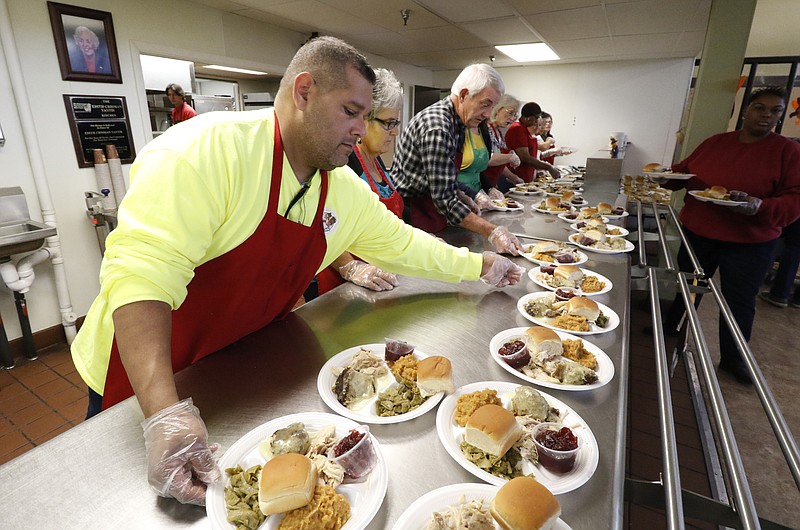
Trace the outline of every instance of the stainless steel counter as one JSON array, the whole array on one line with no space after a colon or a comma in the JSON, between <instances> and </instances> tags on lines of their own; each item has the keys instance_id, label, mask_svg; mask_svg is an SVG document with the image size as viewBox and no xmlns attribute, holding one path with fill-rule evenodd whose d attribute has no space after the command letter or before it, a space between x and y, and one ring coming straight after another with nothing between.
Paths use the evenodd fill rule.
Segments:
<instances>
[{"instance_id":1,"label":"stainless steel counter","mask_svg":"<svg viewBox=\"0 0 800 530\"><path fill-rule=\"evenodd\" d=\"M266 421L286 414L308 411L330 412L316 391L316 374L329 357L350 346L383 341L385 336L407 340L427 353L444 355L452 359L456 386L479 381L510 381L523 384L491 360L488 349L490 338L503 329L531 324L515 310L518 297L541 288L525 277L518 286L496 290L476 281L457 284L401 277L399 287L388 293L374 293L348 283L302 307L284 321L274 323L177 374L176 379L180 396L192 396L208 427L211 440L228 447L241 436ZM5 509L1 526L13 528L208 528L204 509L156 497L147 486L140 411L134 399L130 399L0 467L0 503ZM601 389L585 392L544 391L567 403L585 419L597 439L600 452L599 465L593 477L579 489L559 496L563 519L574 529L621 528L625 430L629 281L629 256L592 254L585 266L611 279L615 288L596 299L618 312L623 322L616 331L585 338L603 349L615 363L615 379ZM390 470L388 493L369 530L390 529L406 507L422 494L449 483L481 482L450 458L436 435L434 410L421 417L401 424L371 426L371 430L380 442ZM527 210L522 213L489 213L489 220L505 224L514 232L564 240L568 234L564 221L529 211L530 200L523 200ZM443 235L452 243L483 251L483 242L471 233L449 228ZM609 200L587 191L589 201ZM532 264L520 257L514 260L528 269Z\"/></svg>"}]
</instances>

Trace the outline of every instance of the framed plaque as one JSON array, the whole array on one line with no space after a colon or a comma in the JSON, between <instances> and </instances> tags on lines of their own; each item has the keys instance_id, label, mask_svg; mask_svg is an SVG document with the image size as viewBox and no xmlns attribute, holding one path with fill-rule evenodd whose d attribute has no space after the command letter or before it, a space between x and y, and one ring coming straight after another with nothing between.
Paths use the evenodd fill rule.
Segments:
<instances>
[{"instance_id":1,"label":"framed plaque","mask_svg":"<svg viewBox=\"0 0 800 530\"><path fill-rule=\"evenodd\" d=\"M94 166L93 149L104 149L104 146L111 144L115 145L122 163L131 163L135 156L135 152L125 96L63 95L79 167L90 167Z\"/></svg>"}]
</instances>

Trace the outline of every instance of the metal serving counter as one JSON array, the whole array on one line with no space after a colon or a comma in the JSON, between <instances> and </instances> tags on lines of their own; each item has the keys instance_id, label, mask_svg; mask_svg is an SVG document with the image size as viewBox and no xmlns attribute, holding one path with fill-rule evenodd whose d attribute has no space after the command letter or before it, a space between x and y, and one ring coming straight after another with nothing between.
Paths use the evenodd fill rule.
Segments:
<instances>
[{"instance_id":1,"label":"metal serving counter","mask_svg":"<svg viewBox=\"0 0 800 530\"><path fill-rule=\"evenodd\" d=\"M348 283L298 309L284 321L276 322L177 374L179 395L192 396L208 427L210 440L228 447L250 430L274 418L296 412L329 411L315 389L317 373L329 357L351 346L384 341L384 336L407 340L426 353L444 355L452 360L456 387L479 381L506 381L524 384L490 359L489 339L504 329L531 324L518 313L515 302L526 292L542 290L525 276L518 285L503 289L491 288L478 281L456 284L402 277L398 288L390 292L374 293ZM156 497L147 484L140 409L132 398L0 467L0 504L4 505L2 526L21 528L208 528L204 509ZM559 496L563 520L575 530L622 527L629 311L629 256L592 254L584 266L609 278L615 286L611 292L595 298L620 314L621 324L614 332L584 337L604 350L615 364L615 378L603 388L582 392L542 389L569 405L587 421L599 445L599 465L591 479L577 490ZM422 494L448 484L480 481L457 464L445 450L436 433L434 410L419 418L398 424L370 426L382 447L389 469L388 493L369 530L391 529L404 509ZM531 212L532 200L520 200L526 207L525 213L487 213L489 220L508 226L512 232L566 240L566 224L555 217ZM484 251L484 240L459 229L447 229L442 236L454 244ZM589 185L586 196L592 202L609 198L593 196ZM529 269L533 264L517 257L515 261Z\"/></svg>"}]
</instances>

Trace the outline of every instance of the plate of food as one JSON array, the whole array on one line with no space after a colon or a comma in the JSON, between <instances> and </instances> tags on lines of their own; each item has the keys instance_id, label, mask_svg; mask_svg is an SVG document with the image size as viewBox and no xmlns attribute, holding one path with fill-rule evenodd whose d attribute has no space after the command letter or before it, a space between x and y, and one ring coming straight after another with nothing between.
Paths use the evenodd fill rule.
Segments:
<instances>
[{"instance_id":1,"label":"plate of food","mask_svg":"<svg viewBox=\"0 0 800 530\"><path fill-rule=\"evenodd\" d=\"M591 230L597 230L602 233L608 238L617 238L629 235L629 231L622 227L607 224L598 219L592 219L588 221L579 221L569 225L572 230L579 232L585 232Z\"/></svg>"},{"instance_id":2,"label":"plate of food","mask_svg":"<svg viewBox=\"0 0 800 530\"><path fill-rule=\"evenodd\" d=\"M471 483L451 484L426 493L406 508L392 528L394 530L428 530L432 528L478 528L484 530L501 530L501 526L495 521L492 511L505 521L513 519L520 522L532 520L540 528L549 528L553 530L570 530L569 526L559 517L560 506L557 500L546 488L538 484L539 491L534 491L535 486L531 484L527 485L532 491L526 495L519 491L520 485L518 481L511 485L511 490L507 489L500 493L501 488L490 484ZM531 495L531 501L518 502L513 499L524 499Z\"/></svg>"},{"instance_id":3,"label":"plate of food","mask_svg":"<svg viewBox=\"0 0 800 530\"><path fill-rule=\"evenodd\" d=\"M555 215L560 213L573 211L575 208L567 202L562 201L560 197L553 196L547 198L534 206L534 210L540 213Z\"/></svg>"},{"instance_id":4,"label":"plate of food","mask_svg":"<svg viewBox=\"0 0 800 530\"><path fill-rule=\"evenodd\" d=\"M615 372L614 364L605 352L593 344L568 333L539 326L519 327L501 331L491 339L489 348L492 359L508 372L528 382L544 387L572 391L580 391L591 390L603 386L612 380Z\"/></svg>"},{"instance_id":5,"label":"plate of food","mask_svg":"<svg viewBox=\"0 0 800 530\"><path fill-rule=\"evenodd\" d=\"M525 295L518 300L517 307L519 312L527 319L539 325L558 331L566 331L575 335L589 335L609 332L617 328L620 323L620 318L612 309L585 296L575 296L565 300L559 300L554 292L533 292Z\"/></svg>"},{"instance_id":6,"label":"plate of food","mask_svg":"<svg viewBox=\"0 0 800 530\"><path fill-rule=\"evenodd\" d=\"M226 530L236 528L237 522L229 522L229 517L234 520L267 521L257 527L266 530L275 530L282 524L284 529L315 527L313 521L326 517L338 522L333 526L342 530L360 530L366 528L381 506L388 486L388 466L378 442L366 427L354 421L334 414L309 412L289 415L274 419L250 431L232 445L219 459L219 467L226 470L224 480L208 485L206 496L206 512L213 528ZM273 480L264 482L266 476Z\"/></svg>"},{"instance_id":7,"label":"plate of food","mask_svg":"<svg viewBox=\"0 0 800 530\"><path fill-rule=\"evenodd\" d=\"M534 186L530 187L522 187L522 185L517 185L517 186L510 188L509 192L514 195L527 196L532 196L541 194L541 192L538 188Z\"/></svg>"},{"instance_id":8,"label":"plate of food","mask_svg":"<svg viewBox=\"0 0 800 530\"><path fill-rule=\"evenodd\" d=\"M546 186L543 190L547 196L554 197L560 197L566 193L573 193L577 195L581 195L584 190L577 182L572 185L563 184L558 186Z\"/></svg>"},{"instance_id":9,"label":"plate of food","mask_svg":"<svg viewBox=\"0 0 800 530\"><path fill-rule=\"evenodd\" d=\"M488 381L465 385L444 399L437 412L436 425L439 438L449 455L462 467L483 481L499 486L520 475L531 475L555 495L575 490L589 480L596 470L599 459L599 451L596 439L588 425L575 411L556 398L529 386L506 382ZM553 465L553 460L539 456L540 445L536 441L535 432L553 424L565 427L564 440L572 452L560 468Z\"/></svg>"},{"instance_id":10,"label":"plate of food","mask_svg":"<svg viewBox=\"0 0 800 530\"><path fill-rule=\"evenodd\" d=\"M505 198L503 199L492 199L492 203L496 209L496 211L514 212L523 211L524 209L523 205L516 201L510 198Z\"/></svg>"},{"instance_id":11,"label":"plate of food","mask_svg":"<svg viewBox=\"0 0 800 530\"><path fill-rule=\"evenodd\" d=\"M604 223L608 223L609 219L608 218L597 213L595 208L595 216L593 217L583 211L577 212L566 212L558 214L558 218L569 223L575 223L573 222L594 218L601 220Z\"/></svg>"},{"instance_id":12,"label":"plate of food","mask_svg":"<svg viewBox=\"0 0 800 530\"><path fill-rule=\"evenodd\" d=\"M603 254L615 254L633 251L635 247L633 243L621 237L607 237L602 233L597 230L592 229L578 234L571 234L568 239L572 243L582 249Z\"/></svg>"},{"instance_id":13,"label":"plate of food","mask_svg":"<svg viewBox=\"0 0 800 530\"><path fill-rule=\"evenodd\" d=\"M702 202L708 202L719 205L730 206L734 206L746 203L747 194L739 191L729 191L725 188L721 186L713 186L704 190L690 190L688 193L696 199Z\"/></svg>"},{"instance_id":14,"label":"plate of food","mask_svg":"<svg viewBox=\"0 0 800 530\"><path fill-rule=\"evenodd\" d=\"M664 171L662 172L644 172L645 176L655 179L676 180L688 180L697 175L693 174L683 173Z\"/></svg>"},{"instance_id":15,"label":"plate of food","mask_svg":"<svg viewBox=\"0 0 800 530\"><path fill-rule=\"evenodd\" d=\"M386 344L367 344L346 349L333 357L321 368L317 380L318 391L325 404L338 414L359 422L375 424L387 424L403 422L420 416L435 408L445 392L453 389L450 361L440 356L429 356L405 342L388 339Z\"/></svg>"},{"instance_id":16,"label":"plate of food","mask_svg":"<svg viewBox=\"0 0 800 530\"><path fill-rule=\"evenodd\" d=\"M532 245L523 245L523 251L519 254L526 259L539 265L556 264L568 264L579 265L588 261L588 256L584 253L562 242L550 241L541 241Z\"/></svg>"},{"instance_id":17,"label":"plate of food","mask_svg":"<svg viewBox=\"0 0 800 530\"><path fill-rule=\"evenodd\" d=\"M551 291L565 288L572 291L577 295L594 296L608 293L613 287L612 282L606 277L588 269L584 269L573 265L564 265L548 264L533 268L528 271L529 278L538 285Z\"/></svg>"}]
</instances>

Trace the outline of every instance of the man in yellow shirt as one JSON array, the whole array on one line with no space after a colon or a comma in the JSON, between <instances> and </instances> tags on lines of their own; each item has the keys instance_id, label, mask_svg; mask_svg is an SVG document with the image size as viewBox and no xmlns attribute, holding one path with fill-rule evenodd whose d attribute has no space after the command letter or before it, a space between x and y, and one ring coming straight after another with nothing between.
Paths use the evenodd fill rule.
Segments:
<instances>
[{"instance_id":1,"label":"man in yellow shirt","mask_svg":"<svg viewBox=\"0 0 800 530\"><path fill-rule=\"evenodd\" d=\"M143 423L150 484L160 495L202 505L206 483L219 479L202 419L190 399L179 400L172 373L287 314L315 274L347 249L387 271L453 281L481 279L499 287L519 282L522 269L494 253L475 254L445 244L405 224L387 210L349 168L343 167L358 138L365 134L364 118L370 110L374 74L361 53L338 39L322 37L308 43L295 55L282 80L273 109L243 113L211 113L176 126L144 148L131 169L131 187L119 210L119 224L109 237L101 272L101 291L72 347L73 361L90 388L90 409L109 406L135 393L146 419Z\"/></svg>"}]
</instances>

